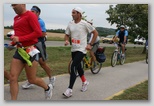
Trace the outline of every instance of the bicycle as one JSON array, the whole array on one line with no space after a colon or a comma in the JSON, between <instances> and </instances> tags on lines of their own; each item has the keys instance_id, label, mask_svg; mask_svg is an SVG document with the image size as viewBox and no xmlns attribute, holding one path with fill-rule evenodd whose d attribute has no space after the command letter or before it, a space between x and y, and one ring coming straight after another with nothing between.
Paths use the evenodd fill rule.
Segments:
<instances>
[{"instance_id":1,"label":"bicycle","mask_svg":"<svg viewBox=\"0 0 154 106\"><path fill-rule=\"evenodd\" d=\"M102 67L102 64L103 62L96 61L96 66L94 66L94 61L92 61L92 58L87 54L84 56L83 60L81 61L81 65L84 70L86 68L90 69L93 74L96 74L99 73L100 70L101 70ZM70 74L71 73L71 63L72 63L72 59L71 58L69 64L68 64L68 73ZM76 75L79 76L78 73L76 72ZM94 53L96 58L96 52ZM99 48L98 48L99 49ZM105 58L106 59L106 58ZM105 61L105 60L104 60ZM91 62L92 61L92 62Z\"/></svg>"},{"instance_id":2,"label":"bicycle","mask_svg":"<svg viewBox=\"0 0 154 106\"><path fill-rule=\"evenodd\" d=\"M122 54L122 48L121 44L115 43L114 43L116 47L116 48L113 53L111 59L111 65L112 67L116 66L118 60L120 64L123 65L125 61L126 57L126 55L125 53L123 57ZM119 49L117 49L117 44L118 46ZM125 50L126 52L126 47Z\"/></svg>"},{"instance_id":3,"label":"bicycle","mask_svg":"<svg viewBox=\"0 0 154 106\"><path fill-rule=\"evenodd\" d=\"M148 65L148 46L146 46L146 62Z\"/></svg>"}]
</instances>

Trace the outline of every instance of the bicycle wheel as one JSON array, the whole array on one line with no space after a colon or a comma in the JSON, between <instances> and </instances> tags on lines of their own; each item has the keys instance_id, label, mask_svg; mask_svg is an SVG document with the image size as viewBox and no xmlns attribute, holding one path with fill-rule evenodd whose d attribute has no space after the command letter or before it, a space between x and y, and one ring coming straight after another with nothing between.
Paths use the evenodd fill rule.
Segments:
<instances>
[{"instance_id":1,"label":"bicycle wheel","mask_svg":"<svg viewBox=\"0 0 154 106\"><path fill-rule=\"evenodd\" d=\"M126 53L124 57L121 56L120 59L120 61L119 61L121 65L123 65L125 61Z\"/></svg>"},{"instance_id":2,"label":"bicycle wheel","mask_svg":"<svg viewBox=\"0 0 154 106\"><path fill-rule=\"evenodd\" d=\"M146 62L148 65L148 52L146 52Z\"/></svg>"},{"instance_id":3,"label":"bicycle wheel","mask_svg":"<svg viewBox=\"0 0 154 106\"><path fill-rule=\"evenodd\" d=\"M96 66L94 66L94 60L92 63L92 67L90 69L93 74L96 74L100 72L98 71L100 71L102 67L102 63L96 62Z\"/></svg>"},{"instance_id":4,"label":"bicycle wheel","mask_svg":"<svg viewBox=\"0 0 154 106\"><path fill-rule=\"evenodd\" d=\"M117 60L118 60L117 57L118 52L116 51L114 51L111 58L111 65L112 67L116 66Z\"/></svg>"}]
</instances>

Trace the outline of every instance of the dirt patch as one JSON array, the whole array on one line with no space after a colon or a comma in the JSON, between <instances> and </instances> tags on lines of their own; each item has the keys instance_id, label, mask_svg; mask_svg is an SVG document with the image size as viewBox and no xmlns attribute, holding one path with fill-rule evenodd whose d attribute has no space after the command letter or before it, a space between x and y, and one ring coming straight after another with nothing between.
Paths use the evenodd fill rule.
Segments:
<instances>
[{"instance_id":1,"label":"dirt patch","mask_svg":"<svg viewBox=\"0 0 154 106\"><path fill-rule=\"evenodd\" d=\"M13 29L4 29L4 35L5 35L10 31Z\"/></svg>"},{"instance_id":2,"label":"dirt patch","mask_svg":"<svg viewBox=\"0 0 154 106\"><path fill-rule=\"evenodd\" d=\"M47 36L49 37L53 37L64 38L65 34L59 33L53 33L47 32ZM5 35L10 31L13 29L4 29L4 35Z\"/></svg>"},{"instance_id":3,"label":"dirt patch","mask_svg":"<svg viewBox=\"0 0 154 106\"><path fill-rule=\"evenodd\" d=\"M57 33L51 33L47 32L47 36L50 37L55 37L64 38L65 34Z\"/></svg>"}]
</instances>

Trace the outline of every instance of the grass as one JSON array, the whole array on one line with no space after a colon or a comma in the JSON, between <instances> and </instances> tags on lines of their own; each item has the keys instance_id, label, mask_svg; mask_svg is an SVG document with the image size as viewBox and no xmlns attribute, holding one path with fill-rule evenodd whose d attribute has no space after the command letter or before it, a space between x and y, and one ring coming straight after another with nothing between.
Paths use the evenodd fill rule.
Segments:
<instances>
[{"instance_id":1,"label":"grass","mask_svg":"<svg viewBox=\"0 0 154 106\"><path fill-rule=\"evenodd\" d=\"M126 89L121 95L115 96L110 100L148 100L148 80L145 81L133 87Z\"/></svg>"},{"instance_id":2,"label":"grass","mask_svg":"<svg viewBox=\"0 0 154 106\"><path fill-rule=\"evenodd\" d=\"M54 75L58 75L63 74L68 72L68 63L70 59L71 55L70 49L72 48L68 47L47 47L48 58L47 62L49 66L52 70L52 74ZM145 54L142 54L142 52L143 48L141 47L135 48L131 47L127 47L127 51L125 64L126 63L134 62L136 61L145 60ZM16 50L8 51L5 47L4 50L4 68L8 70L9 72L10 67L10 63L13 55L15 51ZM106 57L106 61L103 63L103 67L111 66L111 56L114 50L114 47L106 47L105 53ZM41 77L45 77L47 76L44 70L39 66L38 67L37 76ZM19 77L19 81L23 81L27 79L26 78L25 71L22 71L21 75ZM5 84L6 82L6 78L4 82Z\"/></svg>"}]
</instances>

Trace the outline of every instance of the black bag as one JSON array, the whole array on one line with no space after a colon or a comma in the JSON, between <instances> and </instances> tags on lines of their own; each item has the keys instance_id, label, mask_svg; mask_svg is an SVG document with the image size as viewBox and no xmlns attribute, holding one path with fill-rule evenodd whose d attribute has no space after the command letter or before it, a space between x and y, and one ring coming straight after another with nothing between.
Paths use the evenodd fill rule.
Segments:
<instances>
[{"instance_id":1,"label":"black bag","mask_svg":"<svg viewBox=\"0 0 154 106\"><path fill-rule=\"evenodd\" d=\"M105 53L104 55L105 48L99 47L95 53L96 59L99 63L101 63L105 62L106 58Z\"/></svg>"}]
</instances>

